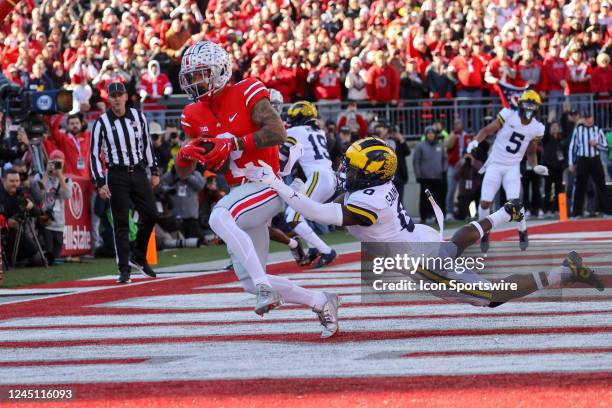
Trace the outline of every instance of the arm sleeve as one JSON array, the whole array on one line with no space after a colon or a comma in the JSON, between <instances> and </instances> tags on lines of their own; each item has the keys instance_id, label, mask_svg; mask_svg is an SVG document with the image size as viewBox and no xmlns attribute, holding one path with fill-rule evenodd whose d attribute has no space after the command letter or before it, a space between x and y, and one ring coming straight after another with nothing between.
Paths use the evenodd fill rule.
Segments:
<instances>
[{"instance_id":1,"label":"arm sleeve","mask_svg":"<svg viewBox=\"0 0 612 408\"><path fill-rule=\"evenodd\" d=\"M288 205L308 219L321 224L330 225L342 226L343 220L342 205L338 203L319 203L311 199L305 195L294 190L290 187L283 183L280 179L277 179L270 185Z\"/></svg>"},{"instance_id":2,"label":"arm sleeve","mask_svg":"<svg viewBox=\"0 0 612 408\"><path fill-rule=\"evenodd\" d=\"M607 152L609 148L607 140L605 135L602 129L597 129L599 130L598 134L599 138L598 143L598 148L603 151L606 152Z\"/></svg>"},{"instance_id":3,"label":"arm sleeve","mask_svg":"<svg viewBox=\"0 0 612 408\"><path fill-rule=\"evenodd\" d=\"M142 112L138 112L140 121L141 121L143 132L144 153L144 157L148 167L157 167L157 164L155 156L153 152L151 140L148 128L148 124Z\"/></svg>"},{"instance_id":4,"label":"arm sleeve","mask_svg":"<svg viewBox=\"0 0 612 408\"><path fill-rule=\"evenodd\" d=\"M568 157L568 164L571 166L575 164L575 151L577 148L576 141L577 133L577 129L574 129L569 146Z\"/></svg>"},{"instance_id":5,"label":"arm sleeve","mask_svg":"<svg viewBox=\"0 0 612 408\"><path fill-rule=\"evenodd\" d=\"M99 188L105 184L105 177L103 171L102 163L100 158L101 152L103 135L102 130L102 125L100 119L99 119L94 122L91 136L90 153L90 166L91 174L97 185Z\"/></svg>"}]
</instances>

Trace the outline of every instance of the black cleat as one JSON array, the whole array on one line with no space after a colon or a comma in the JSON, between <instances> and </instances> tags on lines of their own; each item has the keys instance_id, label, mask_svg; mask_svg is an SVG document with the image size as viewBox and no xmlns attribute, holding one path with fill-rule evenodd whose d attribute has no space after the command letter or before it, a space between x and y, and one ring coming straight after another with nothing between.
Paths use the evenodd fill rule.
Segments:
<instances>
[{"instance_id":1,"label":"black cleat","mask_svg":"<svg viewBox=\"0 0 612 408\"><path fill-rule=\"evenodd\" d=\"M482 252L484 253L488 252L489 248L489 233L485 233L482 237L480 243L480 247Z\"/></svg>"},{"instance_id":2,"label":"black cleat","mask_svg":"<svg viewBox=\"0 0 612 408\"><path fill-rule=\"evenodd\" d=\"M117 279L117 283L120 284L126 284L131 283L130 274L131 274L129 270L125 271L120 271L119 274L119 278Z\"/></svg>"},{"instance_id":3,"label":"black cleat","mask_svg":"<svg viewBox=\"0 0 612 408\"><path fill-rule=\"evenodd\" d=\"M337 255L336 251L332 249L330 253L326 254L321 254L321 255L317 264L314 268L320 268L331 263L337 256Z\"/></svg>"},{"instance_id":4,"label":"black cleat","mask_svg":"<svg viewBox=\"0 0 612 408\"><path fill-rule=\"evenodd\" d=\"M511 217L511 221L519 221L523 220L524 216L524 210L522 204L518 198L513 200L509 201L504 204L504 209Z\"/></svg>"},{"instance_id":5,"label":"black cleat","mask_svg":"<svg viewBox=\"0 0 612 408\"><path fill-rule=\"evenodd\" d=\"M132 259L129 263L129 265L137 270L141 273L147 276L154 278L156 277L156 274L149 265L146 260L138 260Z\"/></svg>"},{"instance_id":6,"label":"black cleat","mask_svg":"<svg viewBox=\"0 0 612 408\"><path fill-rule=\"evenodd\" d=\"M528 234L527 230L523 231L518 231L519 237L519 246L521 250L521 251L525 251L528 247L529 243Z\"/></svg>"},{"instance_id":7,"label":"black cleat","mask_svg":"<svg viewBox=\"0 0 612 408\"><path fill-rule=\"evenodd\" d=\"M593 287L600 291L604 291L604 286L599 276L595 274L591 268L587 267L582 264L582 258L575 251L571 251L566 257L563 262L563 266L567 267L571 273L570 282L579 282Z\"/></svg>"},{"instance_id":8,"label":"black cleat","mask_svg":"<svg viewBox=\"0 0 612 408\"><path fill-rule=\"evenodd\" d=\"M290 249L291 253L293 256L295 260L298 265L302 265L305 259L305 254L299 240L296 240L297 244L298 244L296 248L294 248Z\"/></svg>"},{"instance_id":9,"label":"black cleat","mask_svg":"<svg viewBox=\"0 0 612 408\"><path fill-rule=\"evenodd\" d=\"M304 260L301 265L303 266L307 266L311 264L319 257L320 253L316 248L310 248L307 255L305 256Z\"/></svg>"}]
</instances>

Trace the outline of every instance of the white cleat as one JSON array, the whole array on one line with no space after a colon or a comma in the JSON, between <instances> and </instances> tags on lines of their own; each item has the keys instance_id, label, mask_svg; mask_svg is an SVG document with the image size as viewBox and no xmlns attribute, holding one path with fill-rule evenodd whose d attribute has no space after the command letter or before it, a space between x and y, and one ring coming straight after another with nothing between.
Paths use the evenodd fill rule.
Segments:
<instances>
[{"instance_id":1,"label":"white cleat","mask_svg":"<svg viewBox=\"0 0 612 408\"><path fill-rule=\"evenodd\" d=\"M265 284L256 285L257 296L257 300L255 308L255 313L261 316L278 307L283 304L283 299L279 292L273 288Z\"/></svg>"},{"instance_id":2,"label":"white cleat","mask_svg":"<svg viewBox=\"0 0 612 408\"><path fill-rule=\"evenodd\" d=\"M339 328L338 317L338 310L339 304L338 295L326 292L324 292L327 299L327 301L321 310L317 310L313 308L313 310L317 315L323 327L321 334L321 338L325 339L333 336L337 333Z\"/></svg>"}]
</instances>

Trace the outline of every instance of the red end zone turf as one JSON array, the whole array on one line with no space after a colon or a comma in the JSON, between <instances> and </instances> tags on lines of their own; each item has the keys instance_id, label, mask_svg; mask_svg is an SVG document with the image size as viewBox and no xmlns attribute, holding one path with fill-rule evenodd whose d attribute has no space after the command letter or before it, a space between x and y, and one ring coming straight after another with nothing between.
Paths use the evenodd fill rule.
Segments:
<instances>
[{"instance_id":1,"label":"red end zone turf","mask_svg":"<svg viewBox=\"0 0 612 408\"><path fill-rule=\"evenodd\" d=\"M7 399L8 389L72 389L76 397L67 406L100 407L329 407L423 407L606 406L612 398L612 299L608 290L600 292L579 288L568 290L559 301L545 296L522 299L494 309L481 309L435 299L386 302L359 302L359 253L343 255L327 270L302 269L289 262L271 265L268 271L298 280L308 287L336 291L342 295L341 334L330 341L320 341L315 317L307 308L286 306L262 319L254 315L248 298L235 283L234 274L226 271L195 276L167 276L135 285L119 286L0 306L0 404L17 405ZM612 220L584 220L530 227L532 236L579 233L582 241L601 237L600 232L612 231ZM26 289L89 290L100 282L82 281ZM57 401L27 401L16 406L56 407L64 405ZM494 240L514 239L516 229L491 234ZM526 261L537 264L543 257L526 252ZM583 253L589 258L606 251L594 249ZM511 254L498 257L503 264L511 262ZM612 264L605 259L599 263L603 268Z\"/></svg>"}]
</instances>

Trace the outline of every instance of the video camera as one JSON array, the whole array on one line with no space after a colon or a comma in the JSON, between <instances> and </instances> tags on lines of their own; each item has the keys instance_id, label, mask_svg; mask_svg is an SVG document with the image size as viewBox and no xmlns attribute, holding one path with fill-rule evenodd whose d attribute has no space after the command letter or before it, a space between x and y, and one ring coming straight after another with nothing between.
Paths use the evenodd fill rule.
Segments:
<instances>
[{"instance_id":1,"label":"video camera","mask_svg":"<svg viewBox=\"0 0 612 408\"><path fill-rule=\"evenodd\" d=\"M3 112L6 119L10 120L12 125L21 125L27 133L31 143L36 145L42 141L42 136L46 131L46 127L40 115L52 115L61 112L66 113L70 111L73 105L72 92L64 89L45 91L38 91L26 90L10 82L0 82L0 111ZM16 132L13 128L11 132Z\"/></svg>"}]
</instances>

